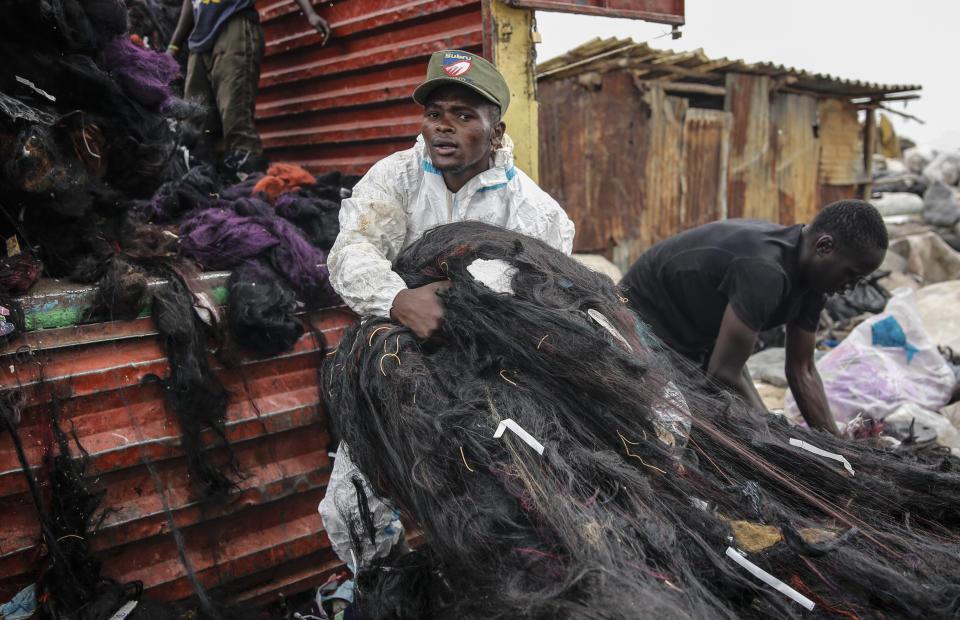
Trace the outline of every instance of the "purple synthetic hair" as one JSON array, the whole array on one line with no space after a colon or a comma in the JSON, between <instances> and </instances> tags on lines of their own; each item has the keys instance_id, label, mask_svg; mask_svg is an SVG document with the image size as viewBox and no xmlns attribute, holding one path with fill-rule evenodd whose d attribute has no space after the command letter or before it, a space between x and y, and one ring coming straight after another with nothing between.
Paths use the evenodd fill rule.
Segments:
<instances>
[{"instance_id":1,"label":"purple synthetic hair","mask_svg":"<svg viewBox=\"0 0 960 620\"><path fill-rule=\"evenodd\" d=\"M180 75L178 62L170 56L137 46L124 37L120 37L108 42L99 55L98 64L112 76L128 96L148 108L159 111L171 96L170 82Z\"/></svg>"},{"instance_id":2,"label":"purple synthetic hair","mask_svg":"<svg viewBox=\"0 0 960 620\"><path fill-rule=\"evenodd\" d=\"M210 209L190 218L181 225L182 253L196 260L207 269L231 269L253 258L261 257L267 260L278 274L285 278L302 299L310 301L328 293L328 273L323 252L309 243L295 226L279 218L253 216L249 217L240 216L227 209Z\"/></svg>"}]
</instances>

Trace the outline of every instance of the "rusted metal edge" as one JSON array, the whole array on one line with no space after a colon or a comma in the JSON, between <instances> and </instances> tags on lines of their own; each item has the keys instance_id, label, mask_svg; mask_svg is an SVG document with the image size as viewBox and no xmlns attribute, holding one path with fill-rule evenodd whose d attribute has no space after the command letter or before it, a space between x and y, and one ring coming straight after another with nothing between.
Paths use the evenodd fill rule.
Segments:
<instances>
[{"instance_id":1,"label":"rusted metal edge","mask_svg":"<svg viewBox=\"0 0 960 620\"><path fill-rule=\"evenodd\" d=\"M683 0L675 0L674 13L643 9L611 8L605 4L601 6L593 6L586 4L582 1L542 0L502 0L507 5L522 8L528 8L547 11L635 19L681 26L685 24ZM634 4L646 4L642 2L634 2Z\"/></svg>"},{"instance_id":2,"label":"rusted metal edge","mask_svg":"<svg viewBox=\"0 0 960 620\"><path fill-rule=\"evenodd\" d=\"M92 305L98 290L96 284L78 284L51 279L40 279L28 293L17 298L23 308L28 332L39 329L64 327L74 325L99 322L96 318L89 318L85 315ZM225 286L229 272L204 272L198 278L199 284L204 287L213 298L221 303L225 297ZM148 278L147 283L148 296L169 281L162 278ZM1 355L17 348L8 346L0 350ZM149 301L141 316L149 316Z\"/></svg>"},{"instance_id":3,"label":"rusted metal edge","mask_svg":"<svg viewBox=\"0 0 960 620\"><path fill-rule=\"evenodd\" d=\"M352 141L352 142L369 141L378 142L386 139L415 136L419 133L421 126L419 120L410 122L364 123L352 128L340 129L325 129L320 127L299 132L282 131L272 132L261 132L261 138L265 147L282 147L311 146L319 142L324 143Z\"/></svg>"},{"instance_id":4,"label":"rusted metal edge","mask_svg":"<svg viewBox=\"0 0 960 620\"><path fill-rule=\"evenodd\" d=\"M383 8L384 2L374 2L373 6L379 5L380 9L369 12L358 12L354 10L352 15L340 15L342 3L322 8L318 12L330 23L333 41L349 38L358 33L397 25L407 21L422 20L449 12L463 10L478 2L470 3L459 0L416 0L399 6ZM267 54L281 53L314 44L320 39L304 20L302 31L267 42ZM299 12L299 8L289 2L282 2L260 10L261 19L266 26L291 14ZM350 4L359 4L358 0L353 0Z\"/></svg>"},{"instance_id":5,"label":"rusted metal edge","mask_svg":"<svg viewBox=\"0 0 960 620\"><path fill-rule=\"evenodd\" d=\"M404 61L413 61L427 56L438 48L434 38L423 38L406 42L402 45L391 44L373 47L340 56L334 56L276 70L261 73L260 88L265 90L269 88L319 77L325 77L350 71L367 70L371 69L371 56L384 55L390 58L390 64L398 64ZM447 32L444 43L450 47L461 48L481 45L482 36L477 27L466 26L457 30Z\"/></svg>"}]
</instances>

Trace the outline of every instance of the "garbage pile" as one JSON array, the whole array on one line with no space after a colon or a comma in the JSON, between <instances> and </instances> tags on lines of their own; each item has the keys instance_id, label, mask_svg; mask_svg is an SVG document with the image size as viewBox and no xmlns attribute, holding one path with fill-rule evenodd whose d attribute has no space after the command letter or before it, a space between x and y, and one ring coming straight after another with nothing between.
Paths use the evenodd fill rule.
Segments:
<instances>
[{"instance_id":1,"label":"garbage pile","mask_svg":"<svg viewBox=\"0 0 960 620\"><path fill-rule=\"evenodd\" d=\"M874 171L871 203L885 216L921 215L923 222L931 227L955 250L960 250L960 200L958 196L960 180L960 150L939 151L922 147L915 146L904 151L902 159L888 158L878 154L875 158L878 169Z\"/></svg>"}]
</instances>

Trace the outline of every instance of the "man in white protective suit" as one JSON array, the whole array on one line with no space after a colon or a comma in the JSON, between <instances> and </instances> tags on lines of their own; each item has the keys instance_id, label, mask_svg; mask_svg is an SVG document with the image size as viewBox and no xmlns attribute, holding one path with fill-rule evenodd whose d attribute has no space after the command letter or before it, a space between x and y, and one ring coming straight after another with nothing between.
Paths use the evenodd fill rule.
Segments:
<instances>
[{"instance_id":1,"label":"man in white protective suit","mask_svg":"<svg viewBox=\"0 0 960 620\"><path fill-rule=\"evenodd\" d=\"M427 338L439 327L445 310L437 291L450 283L441 281L410 290L390 266L400 251L434 226L466 220L485 222L535 237L570 255L575 227L558 203L513 164L512 144L501 118L509 103L509 89L503 77L492 64L476 54L457 50L434 52L428 64L426 81L417 87L412 98L424 107L421 134L412 148L393 154L377 162L356 185L350 198L343 200L340 213L340 233L328 257L331 284L348 306L361 316L387 317L410 328L418 337ZM351 479L360 473L349 460L347 447L341 442L324 499L318 508L335 552L356 572L374 558L386 555L403 536L398 511L377 499L364 481L377 532L376 545L360 553L352 550L344 518L356 513L356 494Z\"/></svg>"}]
</instances>

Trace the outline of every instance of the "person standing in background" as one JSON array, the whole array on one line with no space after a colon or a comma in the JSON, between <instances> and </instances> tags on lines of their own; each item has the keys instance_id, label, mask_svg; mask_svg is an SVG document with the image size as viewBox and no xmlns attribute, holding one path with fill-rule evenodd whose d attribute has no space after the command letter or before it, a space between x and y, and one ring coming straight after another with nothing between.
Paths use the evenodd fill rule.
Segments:
<instances>
[{"instance_id":1,"label":"person standing in background","mask_svg":"<svg viewBox=\"0 0 960 620\"><path fill-rule=\"evenodd\" d=\"M204 104L209 109L200 126L202 137L198 147L200 159L217 159L221 168L228 171L244 172L263 171L268 165L254 121L255 101L265 47L264 37L254 0L183 0L180 17L167 50L167 54L176 55L186 40L189 52L183 98ZM326 20L315 12L310 0L295 0L311 25L321 37L323 46L329 39L332 31ZM222 155L216 153L215 143L222 135L226 148Z\"/></svg>"}]
</instances>

